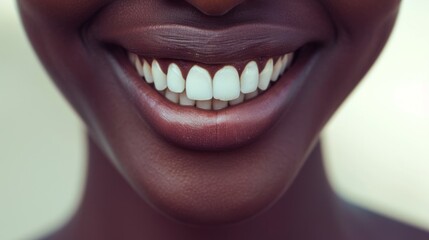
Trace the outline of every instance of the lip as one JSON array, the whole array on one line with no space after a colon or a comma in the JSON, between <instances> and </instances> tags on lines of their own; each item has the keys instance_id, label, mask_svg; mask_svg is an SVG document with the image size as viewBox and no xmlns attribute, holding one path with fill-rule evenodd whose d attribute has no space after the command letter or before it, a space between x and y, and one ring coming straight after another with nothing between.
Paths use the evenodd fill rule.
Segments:
<instances>
[{"instance_id":1,"label":"lip","mask_svg":"<svg viewBox=\"0 0 429 240\"><path fill-rule=\"evenodd\" d=\"M252 59L259 57L271 57L286 53L295 52L307 43L322 42L329 36L323 28L315 29L304 29L288 26L282 26L264 23L262 24L246 24L234 26L223 29L203 29L190 26L172 24L168 24L153 26L141 26L137 27L133 26L119 27L114 31L106 24L100 24L95 27L94 35L103 42L123 47L125 49L138 55L162 59L163 58L176 59L208 64L229 64L234 62Z\"/></svg>"},{"instance_id":2,"label":"lip","mask_svg":"<svg viewBox=\"0 0 429 240\"><path fill-rule=\"evenodd\" d=\"M181 147L194 150L213 151L220 151L233 149L249 144L259 139L276 124L282 115L286 114L301 86L305 81L318 55L319 47L329 39L329 32L316 29L304 29L266 24L252 24L239 25L224 29L204 29L181 25L135 26L109 28L109 24L97 24L90 32L103 48L112 67L118 81L135 107L141 118L150 125L152 129L169 142ZM182 106L172 103L141 79L128 59L127 52L132 52L142 56L160 59L177 59L206 64L226 64L263 57L269 57L290 52L295 52L299 53L290 69L272 86L264 93L253 99L240 104L216 111L210 111L189 107Z\"/></svg>"},{"instance_id":3,"label":"lip","mask_svg":"<svg viewBox=\"0 0 429 240\"><path fill-rule=\"evenodd\" d=\"M311 61L318 55L315 47L302 48L293 66L267 91L256 98L234 106L218 111L208 111L190 107L185 107L172 103L141 79L136 72L134 68L129 62L127 55L124 51L117 51L109 52L107 56L115 72L120 83L141 116L156 132L170 142L178 146L194 150L216 151L227 150L243 146L256 140L273 127L281 115L287 112L287 108L292 102L300 86L306 78L307 69L311 68Z\"/></svg>"}]
</instances>

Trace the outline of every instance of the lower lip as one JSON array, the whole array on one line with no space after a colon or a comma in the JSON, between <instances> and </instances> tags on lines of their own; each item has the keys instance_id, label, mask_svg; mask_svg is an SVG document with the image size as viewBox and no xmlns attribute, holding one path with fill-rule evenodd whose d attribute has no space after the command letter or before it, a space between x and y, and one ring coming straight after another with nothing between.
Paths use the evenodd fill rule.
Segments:
<instances>
[{"instance_id":1,"label":"lower lip","mask_svg":"<svg viewBox=\"0 0 429 240\"><path fill-rule=\"evenodd\" d=\"M294 99L300 85L305 79L305 70L310 67L309 61L315 56L315 47L304 47L292 67L271 87L265 92L250 101L218 111L210 111L189 107L180 106L169 101L141 79L129 62L125 53L121 51L109 57L114 67L118 80L136 107L142 118L160 135L170 142L181 147L194 150L216 151L227 150L243 146L259 139L266 132L272 128Z\"/></svg>"}]
</instances>

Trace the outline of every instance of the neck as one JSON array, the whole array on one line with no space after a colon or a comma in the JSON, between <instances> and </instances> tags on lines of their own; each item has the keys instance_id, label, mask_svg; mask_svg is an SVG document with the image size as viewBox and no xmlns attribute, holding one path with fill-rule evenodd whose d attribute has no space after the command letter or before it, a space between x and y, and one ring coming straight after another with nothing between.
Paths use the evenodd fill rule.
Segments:
<instances>
[{"instance_id":1,"label":"neck","mask_svg":"<svg viewBox=\"0 0 429 240\"><path fill-rule=\"evenodd\" d=\"M59 234L60 239L150 239L286 239L317 239L324 235L326 239L339 239L337 212L339 208L339 202L329 185L323 168L320 144L316 146L292 186L277 203L264 213L244 222L227 226L215 227L198 227L185 225L163 216L149 206L134 192L95 144L90 139L89 144L89 163L87 181L83 199L79 209L73 219Z\"/></svg>"}]
</instances>

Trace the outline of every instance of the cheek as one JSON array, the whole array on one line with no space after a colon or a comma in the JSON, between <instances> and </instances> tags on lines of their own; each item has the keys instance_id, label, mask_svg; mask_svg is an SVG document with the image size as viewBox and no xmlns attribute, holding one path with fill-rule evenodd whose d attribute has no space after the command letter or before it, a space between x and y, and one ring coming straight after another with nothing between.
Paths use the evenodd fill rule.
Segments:
<instances>
[{"instance_id":1,"label":"cheek","mask_svg":"<svg viewBox=\"0 0 429 240\"><path fill-rule=\"evenodd\" d=\"M34 20L39 21L43 21L52 25L60 26L62 28L73 29L73 26L79 27L84 23L95 13L101 8L113 0L18 0L19 8Z\"/></svg>"},{"instance_id":2,"label":"cheek","mask_svg":"<svg viewBox=\"0 0 429 240\"><path fill-rule=\"evenodd\" d=\"M377 29L384 26L388 22L394 20L399 8L400 0L323 0L327 8L330 12L334 22L340 30L343 30L349 33L358 33L371 31L373 29Z\"/></svg>"}]
</instances>

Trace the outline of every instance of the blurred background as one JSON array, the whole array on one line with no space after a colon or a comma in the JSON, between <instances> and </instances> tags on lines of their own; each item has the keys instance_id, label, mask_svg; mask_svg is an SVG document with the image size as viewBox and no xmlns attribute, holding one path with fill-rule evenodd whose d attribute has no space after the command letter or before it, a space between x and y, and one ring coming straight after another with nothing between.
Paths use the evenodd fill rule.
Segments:
<instances>
[{"instance_id":1,"label":"blurred background","mask_svg":"<svg viewBox=\"0 0 429 240\"><path fill-rule=\"evenodd\" d=\"M404 0L397 24L390 41L378 61L363 81L329 123L323 134L327 168L332 184L339 194L348 200L382 214L424 229L429 230L429 49L429 29L428 0ZM84 128L78 117L57 91L42 68L31 48L20 24L14 0L0 0L0 220L0 240L32 239L62 224L77 207L84 182L85 164Z\"/></svg>"}]
</instances>

